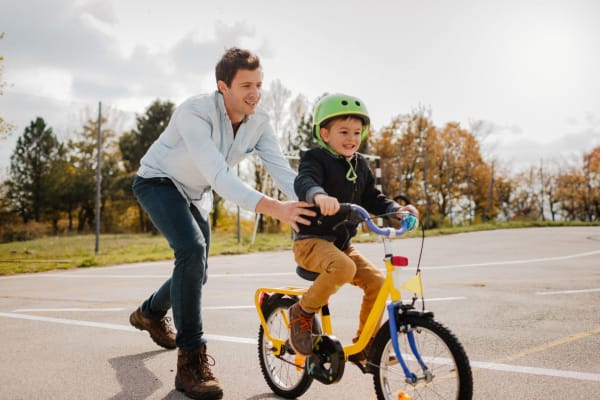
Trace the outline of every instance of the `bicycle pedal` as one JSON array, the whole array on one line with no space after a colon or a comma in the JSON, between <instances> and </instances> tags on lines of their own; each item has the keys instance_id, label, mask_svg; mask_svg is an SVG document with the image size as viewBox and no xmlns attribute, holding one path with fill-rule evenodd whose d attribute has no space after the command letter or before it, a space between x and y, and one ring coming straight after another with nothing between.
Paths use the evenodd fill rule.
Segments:
<instances>
[{"instance_id":1,"label":"bicycle pedal","mask_svg":"<svg viewBox=\"0 0 600 400\"><path fill-rule=\"evenodd\" d=\"M296 353L291 345L290 341L291 340L287 339L284 344L283 347L286 353L289 354L295 355Z\"/></svg>"},{"instance_id":2,"label":"bicycle pedal","mask_svg":"<svg viewBox=\"0 0 600 400\"><path fill-rule=\"evenodd\" d=\"M296 354L294 358L294 363L297 371L299 372L303 370L304 370L306 363L306 356Z\"/></svg>"},{"instance_id":3,"label":"bicycle pedal","mask_svg":"<svg viewBox=\"0 0 600 400\"><path fill-rule=\"evenodd\" d=\"M349 355L348 360L348 361L355 365L358 369L359 368L362 373L365 374L370 372L368 365L367 360L363 360L362 362L359 360Z\"/></svg>"}]
</instances>

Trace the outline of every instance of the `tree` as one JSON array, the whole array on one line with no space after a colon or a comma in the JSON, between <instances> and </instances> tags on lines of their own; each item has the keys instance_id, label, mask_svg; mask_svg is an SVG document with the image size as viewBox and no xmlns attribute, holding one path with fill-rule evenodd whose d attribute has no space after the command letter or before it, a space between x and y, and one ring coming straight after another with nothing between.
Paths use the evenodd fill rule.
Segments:
<instances>
[{"instance_id":1,"label":"tree","mask_svg":"<svg viewBox=\"0 0 600 400\"><path fill-rule=\"evenodd\" d=\"M55 179L51 174L53 163L59 161L64 154L64 150L53 133L51 128L46 126L44 119L38 116L24 131L22 135L17 140L16 146L11 158L8 186L8 197L25 223L32 219L40 223L42 214L49 199L53 198L54 194L51 190Z\"/></svg>"},{"instance_id":2,"label":"tree","mask_svg":"<svg viewBox=\"0 0 600 400\"><path fill-rule=\"evenodd\" d=\"M283 128L289 114L286 109L291 95L291 91L281 84L280 80L276 80L271 83L269 90L268 89L263 96L261 103L264 110L268 113L276 135L278 136L283 144L282 148L289 149L291 141L290 133L284 136Z\"/></svg>"},{"instance_id":3,"label":"tree","mask_svg":"<svg viewBox=\"0 0 600 400\"><path fill-rule=\"evenodd\" d=\"M9 135L13 128L13 125L7 122L0 115L0 140L4 139L8 135ZM1 64L4 59L2 55L0 55L0 95L4 94L3 93L3 89L8 85L3 80L3 74L4 68L2 64ZM0 35L0 40L4 37L4 31Z\"/></svg>"},{"instance_id":4,"label":"tree","mask_svg":"<svg viewBox=\"0 0 600 400\"><path fill-rule=\"evenodd\" d=\"M429 153L434 149L432 145L436 134L434 125L430 117L430 110L420 106L410 114L395 117L388 126L383 128L381 136L385 141L381 144L371 143L375 154L382 156L382 154L391 155L397 159L391 169L386 168L386 172L393 170L392 176L398 176L398 192L407 196L412 200L413 204L425 206L425 226L430 228L431 201L429 190L431 181L427 178L431 175L430 169L431 157ZM394 181L392 179L384 178L384 182ZM380 152L385 149L384 153Z\"/></svg>"},{"instance_id":5,"label":"tree","mask_svg":"<svg viewBox=\"0 0 600 400\"><path fill-rule=\"evenodd\" d=\"M77 231L80 233L84 231L86 224L90 229L94 229L95 219L97 150L97 120L89 118L76 137L68 142L69 163L73 170L73 185L70 194L72 203L78 205L77 216L78 224ZM102 136L101 181L102 215L108 216L103 212L105 208L107 199L111 198L111 190L119 174L116 146L114 141L115 133L109 128L102 130ZM106 127L107 118L103 116L102 125Z\"/></svg>"},{"instance_id":6,"label":"tree","mask_svg":"<svg viewBox=\"0 0 600 400\"><path fill-rule=\"evenodd\" d=\"M274 130L279 139L282 149L290 150L291 146L291 133L288 132L287 137L283 137L283 127L285 126L287 117L290 114L287 110L291 94L290 90L283 86L279 80L275 80L263 97L262 102L262 108L269 116ZM275 198L280 198L281 194L275 186L270 184L267 174L266 169L258 158L254 158L253 167L255 189ZM258 222L258 232L264 232L269 227L276 231L280 229L281 225L280 221L274 218L260 214Z\"/></svg>"},{"instance_id":7,"label":"tree","mask_svg":"<svg viewBox=\"0 0 600 400\"><path fill-rule=\"evenodd\" d=\"M586 221L595 221L600 220L600 146L598 146L588 153L584 153L584 173L586 189L585 199Z\"/></svg>"},{"instance_id":8,"label":"tree","mask_svg":"<svg viewBox=\"0 0 600 400\"><path fill-rule=\"evenodd\" d=\"M540 204L541 200L539 194L538 186L539 184L538 175L535 167L531 166L528 171L517 173L515 180L516 184L515 191L512 196L511 201L512 218L520 220L536 220L540 219Z\"/></svg>"},{"instance_id":9,"label":"tree","mask_svg":"<svg viewBox=\"0 0 600 400\"><path fill-rule=\"evenodd\" d=\"M292 145L292 151L301 152L299 151L310 149L318 146L318 143L313 133L313 129L312 116L309 114L303 114L299 119L298 124L296 129L297 135Z\"/></svg>"},{"instance_id":10,"label":"tree","mask_svg":"<svg viewBox=\"0 0 600 400\"><path fill-rule=\"evenodd\" d=\"M167 126L174 110L174 104L169 101L161 101L157 99L147 108L144 114L136 116L136 128L129 132L124 133L119 140L119 148L121 152L126 172L133 172L137 171L141 159L149 147L158 137Z\"/></svg>"},{"instance_id":11,"label":"tree","mask_svg":"<svg viewBox=\"0 0 600 400\"><path fill-rule=\"evenodd\" d=\"M563 218L569 221L584 221L586 217L585 201L586 187L586 180L584 175L581 170L576 167L572 166L563 170L559 175L557 181L557 191L556 196L558 200L560 209L561 209Z\"/></svg>"},{"instance_id":12,"label":"tree","mask_svg":"<svg viewBox=\"0 0 600 400\"><path fill-rule=\"evenodd\" d=\"M454 214L458 213L461 220L469 219L472 199L469 195L471 190L468 179L471 166L483 164L478 142L470 132L462 128L459 123L452 122L446 124L444 128L437 131L435 142L431 145L433 152L430 159L438 161L433 163L432 168L434 172L430 178L434 192L433 198L436 203L435 208L442 218L449 218L450 224L454 222Z\"/></svg>"},{"instance_id":13,"label":"tree","mask_svg":"<svg viewBox=\"0 0 600 400\"><path fill-rule=\"evenodd\" d=\"M291 101L289 106L290 114L284 129L287 133L288 141L288 146L287 150L290 152L297 152L302 148L307 148L312 145L316 145L316 141L312 135L311 127L312 127L311 115L308 109L308 104L306 99L303 95L299 95Z\"/></svg>"}]
</instances>

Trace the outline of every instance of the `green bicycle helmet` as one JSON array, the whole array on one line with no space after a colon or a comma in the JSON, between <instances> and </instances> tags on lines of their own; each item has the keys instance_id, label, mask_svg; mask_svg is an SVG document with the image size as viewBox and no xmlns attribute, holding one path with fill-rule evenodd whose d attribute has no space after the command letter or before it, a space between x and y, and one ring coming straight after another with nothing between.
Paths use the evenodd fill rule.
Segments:
<instances>
[{"instance_id":1,"label":"green bicycle helmet","mask_svg":"<svg viewBox=\"0 0 600 400\"><path fill-rule=\"evenodd\" d=\"M325 96L316 104L313 119L313 133L319 144L333 154L338 155L322 138L320 134L320 128L333 118L343 116L355 116L363 120L363 130L361 134L361 141L365 139L369 131L370 124L370 120L367 109L363 102L359 99L355 97L343 94L331 94ZM351 181L356 180L356 174L350 161L347 160L350 167L346 178Z\"/></svg>"},{"instance_id":2,"label":"green bicycle helmet","mask_svg":"<svg viewBox=\"0 0 600 400\"><path fill-rule=\"evenodd\" d=\"M367 109L363 102L359 99L352 96L340 94L327 95L320 99L315 108L313 119L313 133L321 146L330 148L322 139L320 135L320 129L322 125L332 118L340 116L356 116L362 119L364 127L361 136L363 141L369 132L370 120Z\"/></svg>"}]
</instances>

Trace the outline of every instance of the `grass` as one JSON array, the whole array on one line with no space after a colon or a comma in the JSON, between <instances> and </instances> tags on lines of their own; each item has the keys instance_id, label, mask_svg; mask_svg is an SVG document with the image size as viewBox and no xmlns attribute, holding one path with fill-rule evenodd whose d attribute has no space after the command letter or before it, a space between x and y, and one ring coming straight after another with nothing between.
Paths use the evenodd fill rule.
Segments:
<instances>
[{"instance_id":1,"label":"grass","mask_svg":"<svg viewBox=\"0 0 600 400\"><path fill-rule=\"evenodd\" d=\"M161 235L138 234L108 234L100 236L99 247L99 252L95 255L95 235L48 237L33 240L0 244L0 275L39 272L60 269L80 268L172 259L173 253L165 239ZM257 235L255 243L250 245L251 237L248 233L242 238L241 243L237 243L237 235L229 233L214 233L211 238L210 255L227 254L242 254L250 252L290 249L292 241L290 233Z\"/></svg>"},{"instance_id":2,"label":"grass","mask_svg":"<svg viewBox=\"0 0 600 400\"><path fill-rule=\"evenodd\" d=\"M99 252L95 255L95 235L89 235L50 237L27 241L6 243L0 244L0 275L7 275L38 272L60 269L82 268L148 261L168 260L173 258L173 253L165 239L159 235L137 234L107 234L100 237ZM251 235L247 233L242 235L241 243L237 243L237 235L233 233L213 233L211 240L210 255L241 254L253 252L291 249L292 240L289 232L274 234L258 234L255 243L251 244ZM600 223L511 222L512 223L493 223L427 230L425 236L432 236L485 230L550 226L600 226ZM373 241L377 238L373 235L359 235L353 241L358 242ZM421 231L409 233L408 237L421 236Z\"/></svg>"}]
</instances>

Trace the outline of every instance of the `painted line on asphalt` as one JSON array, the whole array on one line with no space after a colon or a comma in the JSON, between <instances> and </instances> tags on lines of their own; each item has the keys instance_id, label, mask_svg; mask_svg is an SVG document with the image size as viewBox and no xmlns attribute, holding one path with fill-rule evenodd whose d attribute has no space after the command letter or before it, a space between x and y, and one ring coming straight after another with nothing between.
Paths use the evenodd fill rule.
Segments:
<instances>
[{"instance_id":1,"label":"painted line on asphalt","mask_svg":"<svg viewBox=\"0 0 600 400\"><path fill-rule=\"evenodd\" d=\"M565 260L577 258L587 257L600 254L600 249L595 251L585 252L562 256L538 258L526 259L520 260L498 261L483 263L459 264L453 265L431 266L421 266L425 269L454 269L476 267L501 266L502 265L513 265L535 263Z\"/></svg>"},{"instance_id":2,"label":"painted line on asphalt","mask_svg":"<svg viewBox=\"0 0 600 400\"><path fill-rule=\"evenodd\" d=\"M12 311L15 313L40 312L107 312L122 311L126 309L122 308L25 308L23 309L16 309Z\"/></svg>"},{"instance_id":3,"label":"painted line on asphalt","mask_svg":"<svg viewBox=\"0 0 600 400\"><path fill-rule=\"evenodd\" d=\"M465 300L467 299L467 297L445 297L443 298L425 298L425 302L448 301L463 300ZM416 301L420 302L421 300L420 298Z\"/></svg>"},{"instance_id":4,"label":"painted line on asphalt","mask_svg":"<svg viewBox=\"0 0 600 400\"><path fill-rule=\"evenodd\" d=\"M541 292L537 292L534 294L539 295L547 295L568 294L588 293L595 292L600 292L600 288L592 288L590 289L570 290L555 291Z\"/></svg>"},{"instance_id":5,"label":"painted line on asphalt","mask_svg":"<svg viewBox=\"0 0 600 400\"><path fill-rule=\"evenodd\" d=\"M600 334L600 328L596 328L591 330L577 333L566 337L561 338L524 350L520 352L496 361L504 363L512 361L532 354L541 352L546 351L550 349L577 341L591 336Z\"/></svg>"},{"instance_id":6,"label":"painted line on asphalt","mask_svg":"<svg viewBox=\"0 0 600 400\"><path fill-rule=\"evenodd\" d=\"M574 371L570 371L530 367L488 362L471 361L472 368L476 368L536 375L557 377L588 381L600 382L600 374L589 373ZM105 323L99 323L87 321L71 320L59 318L36 316L14 313L8 313L0 312L0 317L12 318L46 322L89 327L115 330L131 332L141 332L130 326ZM207 340L256 345L258 340L254 338L248 338L207 334L205 336Z\"/></svg>"},{"instance_id":7,"label":"painted line on asphalt","mask_svg":"<svg viewBox=\"0 0 600 400\"><path fill-rule=\"evenodd\" d=\"M239 305L235 306L209 306L201 308L203 311L224 310L248 309L255 309L255 305ZM445 297L441 298L425 298L425 302L447 301L466 300L468 297ZM420 297L417 302L421 301Z\"/></svg>"},{"instance_id":8,"label":"painted line on asphalt","mask_svg":"<svg viewBox=\"0 0 600 400\"><path fill-rule=\"evenodd\" d=\"M592 251L561 256L515 260L463 264L430 266L424 265L421 267L433 270L438 269L456 269L478 267L482 267L526 264L565 260L577 258L587 257L600 254L600 250ZM59 273L48 273L44 274L26 274L7 276L0 276L0 280L34 278L57 278L104 279L167 279L171 276L169 274L147 275L139 274L131 275L111 274ZM223 278L258 277L287 276L296 276L295 272L288 272L270 273L267 272L263 273L239 273L217 274L209 274L209 278Z\"/></svg>"},{"instance_id":9,"label":"painted line on asphalt","mask_svg":"<svg viewBox=\"0 0 600 400\"><path fill-rule=\"evenodd\" d=\"M0 312L0 317L4 317L11 318L47 322L61 324L80 326L90 327L124 331L139 331L131 326L115 324L105 323L101 323L89 321L74 320L59 318L40 316L31 315L14 313L8 313Z\"/></svg>"},{"instance_id":10,"label":"painted line on asphalt","mask_svg":"<svg viewBox=\"0 0 600 400\"><path fill-rule=\"evenodd\" d=\"M12 310L13 313L49 312L116 312L125 310L125 308L24 308ZM235 310L255 309L255 305L236 305L232 306L211 306L203 307L203 311L212 311ZM466 297L446 297L442 298L426 298L425 302L447 301L466 300ZM420 302L421 298L416 301Z\"/></svg>"},{"instance_id":11,"label":"painted line on asphalt","mask_svg":"<svg viewBox=\"0 0 600 400\"><path fill-rule=\"evenodd\" d=\"M574 379L586 381L600 382L600 374L571 371L532 367L504 364L485 362L476 362L470 362L472 368L485 369L515 373L519 373L535 375L557 377Z\"/></svg>"}]
</instances>

